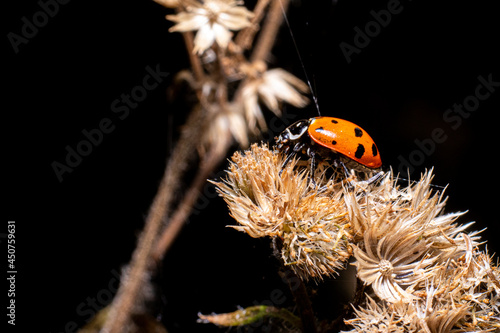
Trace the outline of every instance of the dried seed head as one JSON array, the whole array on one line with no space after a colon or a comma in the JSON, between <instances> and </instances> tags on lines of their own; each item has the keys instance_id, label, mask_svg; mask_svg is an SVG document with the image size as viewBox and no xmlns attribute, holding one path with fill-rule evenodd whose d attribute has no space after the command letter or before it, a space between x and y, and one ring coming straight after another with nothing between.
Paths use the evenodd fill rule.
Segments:
<instances>
[{"instance_id":1,"label":"dried seed head","mask_svg":"<svg viewBox=\"0 0 500 333\"><path fill-rule=\"evenodd\" d=\"M341 200L342 193L340 184L326 180L324 189L320 191L310 186L307 172L297 172L294 168L296 164L294 160L283 169L284 155L270 151L266 145L260 146L253 144L251 149L243 153L235 152L226 179L221 183L217 183L219 192L228 204L231 216L241 225L231 227L245 232L254 237L279 237L282 241L281 255L285 265L289 265L302 279L321 279L323 275L331 275L341 268L351 254L349 246L350 228L346 218L346 212Z\"/></svg>"},{"instance_id":2,"label":"dried seed head","mask_svg":"<svg viewBox=\"0 0 500 333\"><path fill-rule=\"evenodd\" d=\"M467 227L455 224L456 219L464 213L441 214L446 201L439 192L433 193L430 187L432 170L422 176L421 180L402 189L397 186L397 179L392 178L390 173L376 186L369 191L354 191L346 193L345 202L356 237L356 245L354 245L354 255L357 261L353 264L357 267L359 277L364 283L372 286L378 297L393 303L400 301L408 302L416 297L407 288L429 278L433 274L432 269L439 264L458 257L469 247L477 246L475 233L471 234L469 246L459 234Z\"/></svg>"},{"instance_id":3,"label":"dried seed head","mask_svg":"<svg viewBox=\"0 0 500 333\"><path fill-rule=\"evenodd\" d=\"M466 256L457 261L450 261L437 267L430 278L416 286L413 291L414 298L408 303L400 302L393 303L382 300L377 302L369 297L366 304L361 307L355 309L355 318L345 321L354 327L350 332L372 332L383 327L389 328L383 332L443 332L496 332L500 327L500 288L495 287L499 280L500 274L500 268L491 264L491 258L485 253L481 252L476 249L472 254L471 260L467 260ZM465 234L466 241L471 242Z\"/></svg>"},{"instance_id":4,"label":"dried seed head","mask_svg":"<svg viewBox=\"0 0 500 333\"><path fill-rule=\"evenodd\" d=\"M244 6L240 6L241 1L229 0L206 0L201 3L194 1L189 1L184 11L174 15L167 15L166 18L177 23L169 30L173 32L178 31L183 32L196 30L197 32L194 41L194 47L193 52L200 54L209 48L215 42L223 49L227 48L232 36L231 30L235 31L247 27L251 24L249 20L254 14L247 10Z\"/></svg>"},{"instance_id":5,"label":"dried seed head","mask_svg":"<svg viewBox=\"0 0 500 333\"><path fill-rule=\"evenodd\" d=\"M463 213L442 214L446 201L441 193L433 193L429 187L432 176L430 171L423 175L420 181L400 189L390 173L380 184L367 191L346 192L345 199L355 234L354 255L359 278L366 284L370 285L380 301L376 306L370 302L356 310L356 318L348 321L355 328L349 332L369 332L385 327L387 332L449 332L453 329L473 331L493 331L500 327L500 288L495 287L499 280L499 268L491 264L491 257L478 250L479 241L478 232L463 233L465 229L472 224L458 225L455 220Z\"/></svg>"},{"instance_id":6,"label":"dried seed head","mask_svg":"<svg viewBox=\"0 0 500 333\"><path fill-rule=\"evenodd\" d=\"M259 100L263 102L267 108L277 115L281 115L280 102L286 102L296 107L300 108L305 107L308 103L308 99L301 93L309 93L308 86L302 81L293 75L280 68L266 70L265 64L261 62L257 62L251 66L243 66L248 75L249 80L245 85L242 91L242 96L246 117L251 125L250 128L254 127L258 124L260 128L264 129L266 128L264 119L262 115L262 111L259 105Z\"/></svg>"},{"instance_id":7,"label":"dried seed head","mask_svg":"<svg viewBox=\"0 0 500 333\"><path fill-rule=\"evenodd\" d=\"M284 232L280 235L283 239L282 258L285 264L290 266L303 280L314 279L322 279L322 277L331 275L344 267L345 262L351 255L349 244L351 237L351 230L346 217L346 213L341 200L341 191L334 193L326 190L323 194L313 190L301 198L297 205L288 211L289 218L284 223Z\"/></svg>"},{"instance_id":8,"label":"dried seed head","mask_svg":"<svg viewBox=\"0 0 500 333\"><path fill-rule=\"evenodd\" d=\"M215 103L207 105L206 112L210 115L205 127L204 131L200 133L199 148L202 157L208 151L214 151L224 155L228 147L233 143L233 139L242 147L247 147L249 143L247 125L244 118L241 105L234 103L227 103L222 106Z\"/></svg>"},{"instance_id":9,"label":"dried seed head","mask_svg":"<svg viewBox=\"0 0 500 333\"><path fill-rule=\"evenodd\" d=\"M232 227L255 237L278 237L281 245L281 256L285 265L289 265L303 280L319 280L337 272L351 255L352 249L359 278L375 292L373 298L367 296L365 304L355 307L355 318L345 321L354 327L350 332L449 332L455 329L473 331L494 331L500 329L500 268L492 263L492 257L478 249L480 239L477 232L464 233L471 224L460 225L455 222L462 213L443 214L446 200L442 193L431 191L432 171L426 172L419 181L400 188L390 170L378 183L369 184L355 172L344 182L338 182L342 177L326 178L322 169L317 169L314 178L317 187L311 186L308 180L308 168L301 168L294 159L283 169L284 156L278 152L270 151L266 145L259 146L254 144L249 151L234 154L226 180L217 184L218 190L228 204L231 214L240 225ZM347 181L350 186L342 186Z\"/></svg>"}]
</instances>

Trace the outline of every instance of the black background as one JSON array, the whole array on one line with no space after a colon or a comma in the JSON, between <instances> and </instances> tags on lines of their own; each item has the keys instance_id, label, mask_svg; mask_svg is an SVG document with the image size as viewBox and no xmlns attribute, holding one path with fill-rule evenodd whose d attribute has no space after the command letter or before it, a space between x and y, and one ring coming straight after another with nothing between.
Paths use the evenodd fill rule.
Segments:
<instances>
[{"instance_id":1,"label":"black background","mask_svg":"<svg viewBox=\"0 0 500 333\"><path fill-rule=\"evenodd\" d=\"M16 288L17 328L31 327L40 332L63 332L68 322L83 324L92 312L89 299L98 297L96 308L104 306L118 271L130 258L137 237L185 115L167 103L166 90L176 72L189 66L181 36L167 32L172 24L163 18L171 11L149 1L73 1L63 5L16 54L7 37L10 32L20 35L24 16L30 21L41 8L37 1L24 1L20 6L3 11L8 18L4 33L6 75L4 105L4 175L8 186L4 188L6 219L16 219L17 275ZM322 114L351 120L366 129L377 142L385 167L399 168L401 156L408 159L418 148L414 140L429 140L434 129L441 127L448 138L417 164L411 178L434 165L436 185L449 185L447 212L469 210L461 222L476 221L475 229L489 228L483 233L491 252L498 251L499 216L498 211L498 119L500 87L454 130L443 118L445 111L475 93L479 75L499 83L498 18L493 2L447 2L401 1L402 10L348 63L339 46L342 41L354 45L355 27L362 29L374 19L370 12L386 9L389 1L292 1L288 17L305 68L317 95ZM227 331L196 323L197 313L225 312L269 300L274 289L283 290L283 306L290 306L292 301L277 273L268 240L256 240L224 226L233 223L221 198L215 197L213 187L206 185L204 197L166 257L156 292L163 294L162 313L169 332ZM115 127L88 156L59 182L51 166L54 161L64 162L67 145L74 147L83 139L82 130L92 130L105 118L111 118ZM111 102L141 83L147 66L171 73L122 121L111 110ZM282 67L305 80L304 72L287 27L283 25L269 67ZM341 296L334 287L347 277L322 283L315 302L319 315L328 315ZM287 123L277 121L265 138L271 137L292 121L317 115L315 107L311 104L304 111L286 107Z\"/></svg>"}]
</instances>

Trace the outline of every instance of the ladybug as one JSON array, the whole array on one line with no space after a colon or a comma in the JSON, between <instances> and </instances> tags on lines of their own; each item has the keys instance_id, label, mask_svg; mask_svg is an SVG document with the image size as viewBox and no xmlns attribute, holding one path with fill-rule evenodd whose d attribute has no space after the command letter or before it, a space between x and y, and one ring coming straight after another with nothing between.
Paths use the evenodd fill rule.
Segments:
<instances>
[{"instance_id":1,"label":"ladybug","mask_svg":"<svg viewBox=\"0 0 500 333\"><path fill-rule=\"evenodd\" d=\"M342 166L346 170L345 164L354 161L357 166L360 165L369 169L376 169L381 167L382 163L378 149L373 139L369 136L367 132L357 125L346 120L332 117L316 117L308 119L300 120L291 125L275 138L277 150L285 152L288 155L283 165L283 168L295 154L301 154L306 155L310 160L311 176L315 168L317 159L331 159L335 167Z\"/></svg>"}]
</instances>

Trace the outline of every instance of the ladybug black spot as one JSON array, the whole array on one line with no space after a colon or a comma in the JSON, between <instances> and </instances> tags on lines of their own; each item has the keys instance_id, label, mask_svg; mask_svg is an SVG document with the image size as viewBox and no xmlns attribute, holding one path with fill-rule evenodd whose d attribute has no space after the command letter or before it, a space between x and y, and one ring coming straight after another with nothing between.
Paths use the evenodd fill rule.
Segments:
<instances>
[{"instance_id":1,"label":"ladybug black spot","mask_svg":"<svg viewBox=\"0 0 500 333\"><path fill-rule=\"evenodd\" d=\"M356 158L361 159L365 152L365 148L362 144L358 144L357 151L356 149L355 156Z\"/></svg>"},{"instance_id":2,"label":"ladybug black spot","mask_svg":"<svg viewBox=\"0 0 500 333\"><path fill-rule=\"evenodd\" d=\"M374 157L378 155L378 151L376 145L374 144L372 144L372 154Z\"/></svg>"},{"instance_id":3,"label":"ladybug black spot","mask_svg":"<svg viewBox=\"0 0 500 333\"><path fill-rule=\"evenodd\" d=\"M356 127L354 130L356 138L357 137L362 137L363 133L363 132L360 128Z\"/></svg>"},{"instance_id":4,"label":"ladybug black spot","mask_svg":"<svg viewBox=\"0 0 500 333\"><path fill-rule=\"evenodd\" d=\"M337 143L337 141L333 140L332 139L332 143L331 141L332 145L336 145Z\"/></svg>"},{"instance_id":5,"label":"ladybug black spot","mask_svg":"<svg viewBox=\"0 0 500 333\"><path fill-rule=\"evenodd\" d=\"M339 123L338 122L337 120L333 119L330 121L335 124Z\"/></svg>"}]
</instances>

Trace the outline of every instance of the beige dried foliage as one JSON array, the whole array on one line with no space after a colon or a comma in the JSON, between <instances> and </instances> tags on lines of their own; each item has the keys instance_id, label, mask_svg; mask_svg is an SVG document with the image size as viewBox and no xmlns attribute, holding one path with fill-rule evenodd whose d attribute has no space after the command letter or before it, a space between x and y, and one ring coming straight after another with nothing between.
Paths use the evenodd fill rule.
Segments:
<instances>
[{"instance_id":1,"label":"beige dried foliage","mask_svg":"<svg viewBox=\"0 0 500 333\"><path fill-rule=\"evenodd\" d=\"M463 213L444 213L446 199L442 192L431 188L432 170L423 174L419 180L400 187L399 182L389 170L378 182L370 183L355 170L346 180L344 175L328 178L324 176L325 169L318 170L314 176L316 187L309 180L308 170L294 160L283 168L284 154L269 150L267 146L254 144L248 151L234 153L225 181L217 183L219 193L228 204L231 216L239 223L234 228L255 237L278 237L282 243L281 256L284 264L289 266L304 280L320 280L336 273L343 268L348 258L353 256L359 279L369 287L366 301L354 307L354 318L345 321L354 328L347 332L451 332L455 331L492 332L500 329L500 269L486 252L479 250L480 242L479 232L465 230L473 224L460 224L456 221Z\"/></svg>"},{"instance_id":2,"label":"beige dried foliage","mask_svg":"<svg viewBox=\"0 0 500 333\"><path fill-rule=\"evenodd\" d=\"M234 139L241 147L247 147L249 143L248 127L240 103L225 103L223 106L213 103L206 106L206 111L209 116L205 129L200 133L199 144L199 148L202 156L209 150L225 155L227 148L231 145Z\"/></svg>"},{"instance_id":3,"label":"beige dried foliage","mask_svg":"<svg viewBox=\"0 0 500 333\"><path fill-rule=\"evenodd\" d=\"M219 193L228 204L231 215L240 225L231 227L247 233L252 237L279 237L282 242L281 254L284 264L289 266L303 279L321 279L325 276L332 275L342 268L351 254L348 244L350 237L350 228L346 218L346 212L339 199L341 195L341 185L332 179L324 181L325 187L320 191L311 186L306 172L295 172L295 160L283 168L284 156L268 149L267 145L259 146L254 143L248 151L234 154L225 180L217 184Z\"/></svg>"},{"instance_id":4,"label":"beige dried foliage","mask_svg":"<svg viewBox=\"0 0 500 333\"><path fill-rule=\"evenodd\" d=\"M496 287L499 281L500 271L499 267L491 265L491 258L485 253L476 249L470 253L466 253L456 261L451 261L436 268L433 276L415 288L413 292L414 298L409 302L402 302L392 303L382 300L376 302L368 297L368 302L364 305L355 309L355 317L345 322L355 328L347 332L375 332L382 325L392 328L386 332L430 332L434 333L457 332L497 332L500 328L500 288ZM466 235L467 242L471 242Z\"/></svg>"},{"instance_id":5,"label":"beige dried foliage","mask_svg":"<svg viewBox=\"0 0 500 333\"><path fill-rule=\"evenodd\" d=\"M464 213L441 214L446 202L442 193L431 191L432 170L423 175L420 181L413 183L402 189L398 188L398 180L387 176L369 192L346 192L345 201L358 242L354 245L354 256L359 278L366 284L371 285L379 298L394 303L400 301L410 302L414 297L410 287L433 275L432 269L438 264L457 257L466 249L467 245L460 233L467 227L455 223L456 219ZM471 233L472 246L477 246L477 233Z\"/></svg>"},{"instance_id":6,"label":"beige dried foliage","mask_svg":"<svg viewBox=\"0 0 500 333\"><path fill-rule=\"evenodd\" d=\"M166 18L176 23L170 30L173 32L177 31L182 32L193 31L197 31L194 41L194 47L193 52L201 54L215 43L220 47L226 49L233 35L230 30L236 31L252 25L249 19L253 16L252 12L241 6L242 2L233 0L206 0L202 2L190 1L186 3L185 10L173 15L167 15ZM179 1L182 5L184 1Z\"/></svg>"},{"instance_id":7,"label":"beige dried foliage","mask_svg":"<svg viewBox=\"0 0 500 333\"><path fill-rule=\"evenodd\" d=\"M256 126L258 124L260 128L265 129L266 125L262 113L259 102L263 102L268 109L278 116L281 115L280 103L285 102L299 108L305 107L309 101L303 94L309 92L308 85L293 75L282 69L278 68L267 70L267 66L262 62L258 62L251 65L246 64L242 66L242 70L248 74L248 80L242 90L242 96L246 117L248 120L251 128Z\"/></svg>"}]
</instances>

